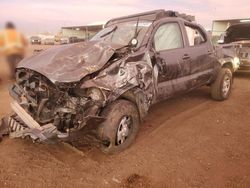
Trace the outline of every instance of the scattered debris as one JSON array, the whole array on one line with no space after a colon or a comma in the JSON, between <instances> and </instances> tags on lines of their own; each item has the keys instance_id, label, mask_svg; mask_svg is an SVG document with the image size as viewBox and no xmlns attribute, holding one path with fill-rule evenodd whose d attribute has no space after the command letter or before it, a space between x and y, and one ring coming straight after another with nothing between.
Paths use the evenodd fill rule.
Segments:
<instances>
[{"instance_id":1,"label":"scattered debris","mask_svg":"<svg viewBox=\"0 0 250 188\"><path fill-rule=\"evenodd\" d=\"M142 187L147 188L145 187L150 187L150 183L148 179L146 177L138 175L139 174L133 173L135 174L132 174L128 177L126 179L123 185L123 187L130 188L135 188Z\"/></svg>"},{"instance_id":2,"label":"scattered debris","mask_svg":"<svg viewBox=\"0 0 250 188\"><path fill-rule=\"evenodd\" d=\"M112 180L113 181L119 184L122 182L115 177L113 177Z\"/></svg>"}]
</instances>

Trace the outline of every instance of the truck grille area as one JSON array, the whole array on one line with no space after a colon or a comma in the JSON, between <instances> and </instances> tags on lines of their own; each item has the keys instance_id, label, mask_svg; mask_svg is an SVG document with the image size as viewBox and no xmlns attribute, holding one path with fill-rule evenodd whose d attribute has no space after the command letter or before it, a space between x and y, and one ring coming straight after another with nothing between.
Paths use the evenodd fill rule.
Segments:
<instances>
[{"instance_id":1,"label":"truck grille area","mask_svg":"<svg viewBox=\"0 0 250 188\"><path fill-rule=\"evenodd\" d=\"M17 82L16 87L18 87L21 92L19 95L23 104L24 104L25 110L37 121L42 124L48 123L49 122L53 120L54 116L53 112L56 104L54 102L59 98L60 94L53 85L43 76L30 70L22 69L21 69L17 71L16 78Z\"/></svg>"},{"instance_id":2,"label":"truck grille area","mask_svg":"<svg viewBox=\"0 0 250 188\"><path fill-rule=\"evenodd\" d=\"M242 52L240 56L242 57L240 58L249 58L250 60L250 51L249 53L247 52L243 53Z\"/></svg>"},{"instance_id":3,"label":"truck grille area","mask_svg":"<svg viewBox=\"0 0 250 188\"><path fill-rule=\"evenodd\" d=\"M25 124L17 115L12 115L14 116L10 116L8 120L8 125L11 133L12 132L22 131L28 128Z\"/></svg>"}]
</instances>

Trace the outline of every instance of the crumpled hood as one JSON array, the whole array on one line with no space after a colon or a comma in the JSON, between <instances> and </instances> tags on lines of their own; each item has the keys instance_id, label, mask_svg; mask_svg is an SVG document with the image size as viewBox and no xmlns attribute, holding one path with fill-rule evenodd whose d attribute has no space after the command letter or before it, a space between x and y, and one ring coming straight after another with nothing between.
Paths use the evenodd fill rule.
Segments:
<instances>
[{"instance_id":1,"label":"crumpled hood","mask_svg":"<svg viewBox=\"0 0 250 188\"><path fill-rule=\"evenodd\" d=\"M93 73L101 69L109 60L115 52L115 50L122 46L98 41L89 41L75 44L67 45L57 47L53 47L29 58L24 59L19 63L17 68L25 68L30 69L39 73L45 76L54 83L58 82L63 83L75 82L79 81L84 77L89 74Z\"/></svg>"}]
</instances>

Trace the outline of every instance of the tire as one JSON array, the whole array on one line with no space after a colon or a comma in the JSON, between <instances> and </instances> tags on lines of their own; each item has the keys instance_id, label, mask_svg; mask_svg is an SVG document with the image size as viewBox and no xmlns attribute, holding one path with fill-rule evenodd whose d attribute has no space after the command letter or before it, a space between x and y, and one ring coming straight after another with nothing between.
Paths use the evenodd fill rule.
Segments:
<instances>
[{"instance_id":1,"label":"tire","mask_svg":"<svg viewBox=\"0 0 250 188\"><path fill-rule=\"evenodd\" d=\"M211 97L216 100L221 101L228 99L229 96L231 92L232 86L232 73L230 69L228 68L222 68L218 73L217 77L215 81L211 86Z\"/></svg>"},{"instance_id":2,"label":"tire","mask_svg":"<svg viewBox=\"0 0 250 188\"><path fill-rule=\"evenodd\" d=\"M101 140L101 149L104 153L109 154L117 153L122 151L129 147L135 139L139 129L140 123L139 113L136 105L129 101L125 100L118 100L105 108L102 113L102 116L106 117L106 120L100 125L98 130L98 134Z\"/></svg>"}]
</instances>

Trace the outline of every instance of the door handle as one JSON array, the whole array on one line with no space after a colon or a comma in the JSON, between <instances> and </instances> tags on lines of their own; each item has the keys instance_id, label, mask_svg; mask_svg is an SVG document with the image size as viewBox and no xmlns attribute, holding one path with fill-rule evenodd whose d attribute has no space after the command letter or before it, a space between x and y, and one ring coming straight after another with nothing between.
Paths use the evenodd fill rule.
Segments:
<instances>
[{"instance_id":1,"label":"door handle","mask_svg":"<svg viewBox=\"0 0 250 188\"><path fill-rule=\"evenodd\" d=\"M214 53L210 50L207 51L208 55L212 55Z\"/></svg>"},{"instance_id":2,"label":"door handle","mask_svg":"<svg viewBox=\"0 0 250 188\"><path fill-rule=\"evenodd\" d=\"M185 55L181 58L184 60L190 59L190 56L187 54L183 54Z\"/></svg>"}]
</instances>

